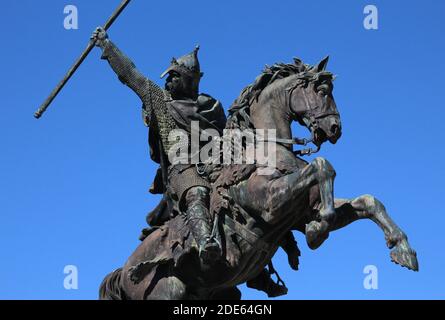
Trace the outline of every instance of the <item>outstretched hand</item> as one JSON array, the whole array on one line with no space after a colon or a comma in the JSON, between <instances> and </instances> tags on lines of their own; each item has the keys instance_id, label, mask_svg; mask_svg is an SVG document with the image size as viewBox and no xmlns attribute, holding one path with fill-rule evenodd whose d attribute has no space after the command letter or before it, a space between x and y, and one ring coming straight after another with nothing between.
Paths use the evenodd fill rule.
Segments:
<instances>
[{"instance_id":1,"label":"outstretched hand","mask_svg":"<svg viewBox=\"0 0 445 320\"><path fill-rule=\"evenodd\" d=\"M106 39L108 39L108 35L106 31L101 27L97 27L95 31L93 33L90 39L94 42L95 46L101 47Z\"/></svg>"}]
</instances>

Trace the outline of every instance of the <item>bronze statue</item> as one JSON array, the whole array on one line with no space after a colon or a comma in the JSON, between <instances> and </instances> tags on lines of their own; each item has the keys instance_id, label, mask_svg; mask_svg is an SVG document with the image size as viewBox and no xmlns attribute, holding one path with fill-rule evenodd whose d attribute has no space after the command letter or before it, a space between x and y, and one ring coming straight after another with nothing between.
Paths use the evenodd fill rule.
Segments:
<instances>
[{"instance_id":1,"label":"bronze statue","mask_svg":"<svg viewBox=\"0 0 445 320\"><path fill-rule=\"evenodd\" d=\"M124 0L103 28L96 29L87 48L35 115L38 119L44 112L94 46L101 47L103 59L107 60L119 79L139 96L143 104L142 111L144 123L149 129L149 146L152 160L160 164L151 189L151 193L163 195L161 203L146 217L150 227L143 230L140 238L142 242L123 267L107 275L100 288L100 298L110 300L181 299L241 299L241 293L236 287L245 282L249 287L264 291L271 297L286 294L288 290L272 265L272 258L280 246L287 252L290 267L298 271L299 250L292 233L293 229L302 232L309 247L314 250L321 246L331 232L342 228L359 219L370 219L383 230L392 261L415 272L419 269L416 253L410 246L406 235L389 216L381 202L371 195L364 195L354 199L335 199L333 186L336 172L327 160L320 157L309 163L301 157L318 152L325 142L336 143L342 134L341 120L333 95L334 75L326 70L328 57L313 67L296 58L292 63L278 63L266 67L253 83L245 88L230 108L227 119L220 102L208 95L199 93L199 85L202 75L198 58L198 47L188 55L173 60L161 77L167 77L164 90L139 72L131 61L109 39L106 31L131 0ZM226 131L253 132L263 130L276 132L276 138L262 137L259 141L269 150L275 151L267 156L275 158L273 167L258 161L242 163L219 161L194 163L190 161L205 145L199 141L198 151L190 143L195 123L201 133L212 130L224 137ZM176 144L170 137L177 130L182 130L187 138L184 148L188 151L185 163L171 161L172 150ZM311 139L292 138L291 125L294 120L311 132ZM312 142L316 149L293 150L294 145L307 145ZM219 160L225 156L225 148L220 152L212 152L212 160ZM247 143L242 142L237 146L247 153ZM223 140L214 139L214 145L223 144ZM271 274L277 275L278 282L272 281ZM254 145L255 155L260 147Z\"/></svg>"},{"instance_id":2,"label":"bronze statue","mask_svg":"<svg viewBox=\"0 0 445 320\"><path fill-rule=\"evenodd\" d=\"M260 164L223 164L212 166L208 175L201 175L198 168L192 165L172 165L165 160L168 139L163 139L170 130L179 127L189 130L191 119L199 119L200 130L211 126L221 131L225 121L220 104L208 96L204 96L209 108L204 108L197 90L201 75L196 50L191 54L173 62L164 75L169 74L164 91L140 74L132 63L110 42L101 28L92 35L96 45L102 48L106 59L122 81L136 92L144 103L144 118L151 131L151 141L159 141L161 145L154 159L163 158L160 162L167 166L168 175L161 190L166 193L164 200L171 205L161 205L162 213L157 212L152 221L164 216L153 228L145 230L141 244L123 267L110 274L103 282L100 292L101 299L240 299L240 294L236 286L247 281L252 287L267 291L271 280L267 267L279 246L292 244L293 238L288 239L291 229L305 233L308 246L315 251L328 237L330 232L341 228L358 219L370 219L382 228L394 262L413 270L418 269L415 251L410 248L406 235L390 218L381 202L369 194L355 199L333 199L333 184L336 172L326 159L318 158L309 164L299 156L318 151L322 144L328 141L335 144L341 135L341 121L333 96L333 75L326 71L328 59L323 59L317 66L308 66L298 59L289 64L275 64L262 72L253 84L244 89L229 111L230 115L225 127L229 129L276 129L277 141L265 141L276 144L276 167L271 175L259 175ZM292 145L309 143L291 136L290 123L296 121L310 130L316 150L293 152ZM202 108L211 113L211 118L190 114ZM154 96L164 94L164 105ZM156 113L156 108L166 108L162 114Z\"/></svg>"}]
</instances>

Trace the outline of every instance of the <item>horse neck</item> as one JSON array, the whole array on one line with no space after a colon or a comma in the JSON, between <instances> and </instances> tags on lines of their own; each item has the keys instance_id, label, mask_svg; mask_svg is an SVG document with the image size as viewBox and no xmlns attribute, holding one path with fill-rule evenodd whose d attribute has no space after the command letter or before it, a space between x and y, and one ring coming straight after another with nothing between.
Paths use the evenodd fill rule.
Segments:
<instances>
[{"instance_id":1,"label":"horse neck","mask_svg":"<svg viewBox=\"0 0 445 320\"><path fill-rule=\"evenodd\" d=\"M250 115L252 123L255 129L276 129L276 137L286 139L291 138L292 134L291 129L291 124L292 120L290 111L287 103L285 103L286 97L285 98L286 93L282 84L283 80L280 80L273 84L268 88L264 89L256 101L251 104L250 111Z\"/></svg>"}]
</instances>

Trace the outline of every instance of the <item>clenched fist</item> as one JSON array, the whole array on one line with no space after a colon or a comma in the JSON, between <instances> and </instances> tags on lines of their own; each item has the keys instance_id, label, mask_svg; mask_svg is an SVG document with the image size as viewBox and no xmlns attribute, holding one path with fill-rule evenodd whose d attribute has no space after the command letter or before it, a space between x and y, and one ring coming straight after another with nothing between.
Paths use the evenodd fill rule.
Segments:
<instances>
[{"instance_id":1,"label":"clenched fist","mask_svg":"<svg viewBox=\"0 0 445 320\"><path fill-rule=\"evenodd\" d=\"M101 27L97 27L95 31L93 33L90 39L93 41L94 41L95 46L102 47L105 41L106 40L108 39L108 35L106 31Z\"/></svg>"}]
</instances>

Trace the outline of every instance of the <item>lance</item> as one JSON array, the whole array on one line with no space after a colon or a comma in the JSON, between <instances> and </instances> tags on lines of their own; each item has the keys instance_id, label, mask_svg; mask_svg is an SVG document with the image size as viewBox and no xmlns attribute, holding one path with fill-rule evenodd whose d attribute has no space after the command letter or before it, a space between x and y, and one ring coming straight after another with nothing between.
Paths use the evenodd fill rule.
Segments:
<instances>
[{"instance_id":1,"label":"lance","mask_svg":"<svg viewBox=\"0 0 445 320\"><path fill-rule=\"evenodd\" d=\"M36 112L35 112L34 116L37 120L42 116L59 93L70 79L92 50L94 48L95 44L94 40L90 40L89 44L80 56L66 74L65 76L59 83L51 93L50 95ZM108 20L103 27L103 29L108 30L130 2L132 0L123 0L119 6Z\"/></svg>"}]
</instances>

